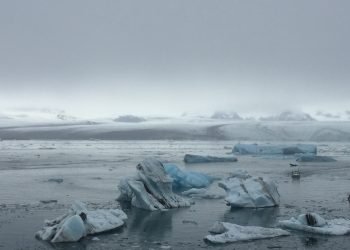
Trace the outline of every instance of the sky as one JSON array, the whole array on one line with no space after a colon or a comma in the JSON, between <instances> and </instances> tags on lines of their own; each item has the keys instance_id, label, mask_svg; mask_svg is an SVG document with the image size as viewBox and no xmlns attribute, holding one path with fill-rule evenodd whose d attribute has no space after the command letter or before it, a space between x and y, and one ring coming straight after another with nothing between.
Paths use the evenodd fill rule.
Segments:
<instances>
[{"instance_id":1,"label":"sky","mask_svg":"<svg viewBox=\"0 0 350 250\"><path fill-rule=\"evenodd\" d=\"M286 110L297 110L335 114L350 109L350 41L349 16L350 0L293 0L288 1L274 0L175 0L124 0L62 0L58 1L42 0L1 0L0 5L0 112L9 109L46 109L63 110L75 116L92 117L131 113L137 115L179 115L184 112L197 113L210 113L217 110L232 111L248 115L277 113Z\"/></svg>"}]
</instances>

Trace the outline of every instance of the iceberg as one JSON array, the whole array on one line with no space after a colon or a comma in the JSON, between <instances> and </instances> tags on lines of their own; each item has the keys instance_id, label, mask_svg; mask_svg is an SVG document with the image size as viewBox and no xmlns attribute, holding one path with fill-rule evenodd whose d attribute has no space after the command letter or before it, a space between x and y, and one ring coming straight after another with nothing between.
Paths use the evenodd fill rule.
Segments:
<instances>
[{"instance_id":1,"label":"iceberg","mask_svg":"<svg viewBox=\"0 0 350 250\"><path fill-rule=\"evenodd\" d=\"M127 177L120 179L119 183L117 187L118 192L119 192L117 196L117 200L120 201L131 202L133 196L133 192L128 183L129 181L136 180L135 178Z\"/></svg>"},{"instance_id":2,"label":"iceberg","mask_svg":"<svg viewBox=\"0 0 350 250\"><path fill-rule=\"evenodd\" d=\"M190 201L187 199L173 193L172 188L173 179L168 176L162 163L156 159L148 158L137 165L137 175L134 179L130 178L122 179L119 184L119 200L124 200L131 201L132 205L139 208L153 211L158 210L164 210L172 208L185 207L190 206Z\"/></svg>"},{"instance_id":3,"label":"iceberg","mask_svg":"<svg viewBox=\"0 0 350 250\"><path fill-rule=\"evenodd\" d=\"M223 162L236 162L237 160L237 158L232 156L233 157L226 157L208 156L194 155L190 154L186 154L184 158L185 163L204 163Z\"/></svg>"},{"instance_id":4,"label":"iceberg","mask_svg":"<svg viewBox=\"0 0 350 250\"><path fill-rule=\"evenodd\" d=\"M278 192L276 184L272 181L265 180L261 177L257 178L254 178L250 176L247 176L243 178L237 177L232 177L218 183L219 187L223 188L226 192L227 195L225 199L228 204L233 208L256 208L271 207L278 206L280 201L280 196Z\"/></svg>"},{"instance_id":5,"label":"iceberg","mask_svg":"<svg viewBox=\"0 0 350 250\"><path fill-rule=\"evenodd\" d=\"M46 220L43 228L36 233L36 237L42 240L49 241L53 243L58 242L74 242L79 240L84 236L103 232L118 228L124 225L124 221L127 219L127 215L122 210L116 209L109 209L87 210L86 206L83 202L76 201L67 213L53 220Z\"/></svg>"},{"instance_id":6,"label":"iceberg","mask_svg":"<svg viewBox=\"0 0 350 250\"><path fill-rule=\"evenodd\" d=\"M241 241L253 240L269 238L277 237L282 236L289 236L290 234L289 232L282 229L276 228L267 228L255 226L242 226L235 224L224 222L216 222L213 226L209 231L215 235L207 235L204 239L214 243L227 243Z\"/></svg>"},{"instance_id":7,"label":"iceberg","mask_svg":"<svg viewBox=\"0 0 350 250\"><path fill-rule=\"evenodd\" d=\"M191 189L184 191L180 194L193 198L208 199L220 199L225 197L225 194L215 190L204 188L191 188Z\"/></svg>"},{"instance_id":8,"label":"iceberg","mask_svg":"<svg viewBox=\"0 0 350 250\"><path fill-rule=\"evenodd\" d=\"M265 145L253 144L243 144L239 143L234 146L234 147L232 151L234 153L242 154L265 155L284 155L307 154L317 154L317 147L316 145L308 144L299 144L283 145L263 144Z\"/></svg>"},{"instance_id":9,"label":"iceberg","mask_svg":"<svg viewBox=\"0 0 350 250\"><path fill-rule=\"evenodd\" d=\"M303 162L335 162L336 160L334 158L327 156L308 155L302 155L297 158L296 161Z\"/></svg>"},{"instance_id":10,"label":"iceberg","mask_svg":"<svg viewBox=\"0 0 350 250\"><path fill-rule=\"evenodd\" d=\"M183 170L182 170L175 165L173 164L164 164L164 167L166 172L173 180L173 184L172 184L174 189L180 189L199 188L203 188L208 186L212 183L213 179L213 178L205 174L201 173Z\"/></svg>"},{"instance_id":11,"label":"iceberg","mask_svg":"<svg viewBox=\"0 0 350 250\"><path fill-rule=\"evenodd\" d=\"M296 218L292 217L291 219L287 220L279 221L279 226L290 229L303 231L306 232L327 235L344 235L350 233L350 220L344 219L342 218L327 220L323 218L319 215L315 213L309 213L305 214L301 214Z\"/></svg>"}]
</instances>

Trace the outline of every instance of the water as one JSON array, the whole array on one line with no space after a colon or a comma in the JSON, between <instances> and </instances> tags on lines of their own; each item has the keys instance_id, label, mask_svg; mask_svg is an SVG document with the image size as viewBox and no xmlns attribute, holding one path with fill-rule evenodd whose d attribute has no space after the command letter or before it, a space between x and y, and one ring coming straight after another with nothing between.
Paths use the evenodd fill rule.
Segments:
<instances>
[{"instance_id":1,"label":"water","mask_svg":"<svg viewBox=\"0 0 350 250\"><path fill-rule=\"evenodd\" d=\"M336 237L319 236L295 232L292 236L273 239L214 246L203 241L213 223L218 220L236 223L242 225L275 226L278 220L289 218L308 211L317 212L327 218L342 217L349 218L350 207L346 199L350 191L350 144L342 143L318 144L319 155L334 156L339 161L328 163L309 163L300 165L302 176L300 181L293 181L290 176L289 163L295 159L288 157L263 157L239 156L239 162L233 163L196 164L187 165L182 162L185 153L220 155L225 156L236 142L224 141L1 141L0 149L0 249L159 249L170 246L174 249L195 249L199 248L232 249L310 248L325 249L350 249L350 240L348 236ZM145 157L156 157L165 162L172 162L189 169L202 172L219 177L224 177L237 170L247 170L250 174L274 179L278 183L281 196L280 208L231 210L223 200L196 200L195 204L189 208L176 209L166 212L149 212L122 205L129 217L125 228L97 236L100 241L92 241L91 236L77 243L52 245L36 240L33 235L43 224L44 219L53 218L63 213L72 201L78 199L86 202L91 206L120 206L115 200L117 183L121 177L134 175L136 164ZM50 205L39 204L40 200L55 199L59 203ZM50 178L63 178L63 183L49 182Z\"/></svg>"}]
</instances>

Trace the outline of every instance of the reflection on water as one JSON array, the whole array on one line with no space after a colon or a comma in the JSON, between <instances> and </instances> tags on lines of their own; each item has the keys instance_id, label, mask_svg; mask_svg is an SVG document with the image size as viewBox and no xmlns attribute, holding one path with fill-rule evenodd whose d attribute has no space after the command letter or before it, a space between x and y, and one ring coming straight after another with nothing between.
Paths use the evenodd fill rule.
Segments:
<instances>
[{"instance_id":1,"label":"reflection on water","mask_svg":"<svg viewBox=\"0 0 350 250\"><path fill-rule=\"evenodd\" d=\"M316 246L318 242L318 239L314 237L302 237L301 239L303 243L306 247L312 246Z\"/></svg>"},{"instance_id":2,"label":"reflection on water","mask_svg":"<svg viewBox=\"0 0 350 250\"><path fill-rule=\"evenodd\" d=\"M168 233L171 233L172 227L172 218L174 214L178 210L164 211L153 211L153 212L136 208L132 208L132 212L127 215L129 216L126 230L129 235L138 235L141 241L142 239L146 240L155 239L160 240L164 238Z\"/></svg>"},{"instance_id":3,"label":"reflection on water","mask_svg":"<svg viewBox=\"0 0 350 250\"><path fill-rule=\"evenodd\" d=\"M271 227L275 225L280 211L278 207L273 207L269 208L260 208L256 209L246 208L233 208L225 213L221 221L225 221L245 226L247 225L267 227Z\"/></svg>"}]
</instances>

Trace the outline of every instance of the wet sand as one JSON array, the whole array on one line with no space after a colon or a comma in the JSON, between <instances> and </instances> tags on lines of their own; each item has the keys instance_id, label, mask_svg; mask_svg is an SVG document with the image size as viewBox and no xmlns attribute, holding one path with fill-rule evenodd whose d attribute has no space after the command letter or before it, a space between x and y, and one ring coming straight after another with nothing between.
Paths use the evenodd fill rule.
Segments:
<instances>
[{"instance_id":1,"label":"wet sand","mask_svg":"<svg viewBox=\"0 0 350 250\"><path fill-rule=\"evenodd\" d=\"M92 141L2 141L1 145L0 176L0 249L170 249L248 249L350 249L350 236L323 236L293 232L292 236L263 240L216 245L202 241L208 230L215 221L225 221L245 225L253 225L273 227L279 219L286 219L308 211L316 212L327 218L350 217L350 206L346 199L350 191L350 162L347 154L349 147L344 144L319 144L320 154L333 156L339 161L328 163L307 163L299 165L302 175L300 181L293 181L290 176L289 164L293 159L287 158L240 156L237 163L218 163L185 165L182 160L185 153L195 153L225 155L229 150L223 147L231 146L236 142L218 141L201 141L193 142L159 141L138 142L122 141L116 142ZM233 210L226 206L224 200L194 200L195 204L188 208L176 209L165 212L150 212L130 207L115 201L117 181L124 176L129 176L134 173L137 162L148 156L153 156L167 162L173 162L192 170L204 172L220 177L224 177L237 170L246 170L253 175L270 177L278 182L281 199L281 207L264 209L237 209ZM64 213L72 201L77 199L87 202L90 207L122 207L129 217L124 228L99 235L97 241L90 236L77 243L69 243L52 245L35 239L35 232L41 228L44 220L53 218ZM40 200L58 200L44 205ZM62 179L62 182L48 181L50 179Z\"/></svg>"}]
</instances>

